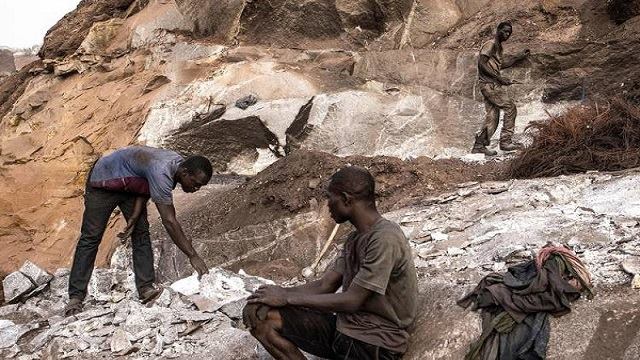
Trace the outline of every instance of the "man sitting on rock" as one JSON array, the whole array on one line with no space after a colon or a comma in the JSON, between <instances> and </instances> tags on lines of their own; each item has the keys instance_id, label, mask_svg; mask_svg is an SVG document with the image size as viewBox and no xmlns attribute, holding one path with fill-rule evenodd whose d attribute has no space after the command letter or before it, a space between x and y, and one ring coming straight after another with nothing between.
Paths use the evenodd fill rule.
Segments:
<instances>
[{"instance_id":1,"label":"man sitting on rock","mask_svg":"<svg viewBox=\"0 0 640 360\"><path fill-rule=\"evenodd\" d=\"M504 110L503 124L500 137L500 149L504 151L511 151L521 149L522 145L512 141L517 113L517 109L513 100L506 91L506 86L518 83L501 76L501 69L508 68L529 56L529 50L525 50L515 57L503 62L503 52L502 43L508 40L512 33L512 26L510 22L503 22L498 25L496 34L494 39L487 42L481 48L478 59L478 82L479 88L484 98L486 116L481 129L476 135L475 143L471 153L482 153L488 156L496 155L495 151L486 148L497 128L499 121L500 110Z\"/></svg>"},{"instance_id":2,"label":"man sitting on rock","mask_svg":"<svg viewBox=\"0 0 640 360\"><path fill-rule=\"evenodd\" d=\"M328 206L332 217L338 224L348 221L357 229L347 239L341 254L321 279L297 287L287 288L276 286L263 286L249 297L248 303L243 312L245 323L250 329L252 335L259 340L270 354L277 359L306 359L301 350L320 357L332 359L398 359L406 351L409 334L407 330L415 318L417 302L417 278L411 250L407 239L398 225L382 217L377 210L374 197L375 187L374 179L367 170L357 167L346 167L334 174L327 189ZM343 292L335 293L341 286Z\"/></svg>"},{"instance_id":3,"label":"man sitting on rock","mask_svg":"<svg viewBox=\"0 0 640 360\"><path fill-rule=\"evenodd\" d=\"M118 150L99 159L92 168L85 189L85 208L82 221L81 233L76 249L69 280L69 303L65 311L67 316L79 313L82 309L82 304L87 292L87 286L93 270L98 248L113 210L118 206L127 221L132 216L136 199L142 197L150 197L155 203L165 228L173 241L188 257L195 270L201 275L208 272L207 266L192 246L191 240L185 236L176 217L172 192L178 182L186 193L193 193L209 182L212 175L212 164L203 156L192 156L185 158L173 151L141 146L130 146ZM139 297L143 303L154 299L161 292L154 287L155 278L153 256L146 210L146 205L132 231L132 247L135 281Z\"/></svg>"}]
</instances>

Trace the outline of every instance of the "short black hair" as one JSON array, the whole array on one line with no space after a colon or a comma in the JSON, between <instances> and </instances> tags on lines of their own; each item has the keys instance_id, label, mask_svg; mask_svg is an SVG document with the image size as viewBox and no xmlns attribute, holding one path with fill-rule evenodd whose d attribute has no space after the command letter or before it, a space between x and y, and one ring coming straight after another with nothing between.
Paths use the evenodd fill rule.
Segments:
<instances>
[{"instance_id":1,"label":"short black hair","mask_svg":"<svg viewBox=\"0 0 640 360\"><path fill-rule=\"evenodd\" d=\"M206 157L198 155L192 155L194 156L189 156L184 160L180 166L187 170L191 175L195 175L198 171L202 171L207 178L207 182L211 179L212 175L212 165L210 161Z\"/></svg>"},{"instance_id":2,"label":"short black hair","mask_svg":"<svg viewBox=\"0 0 640 360\"><path fill-rule=\"evenodd\" d=\"M372 175L367 169L357 166L347 166L336 172L331 178L329 186L340 192L344 192L353 196L358 199L369 201L375 203L375 181Z\"/></svg>"},{"instance_id":3,"label":"short black hair","mask_svg":"<svg viewBox=\"0 0 640 360\"><path fill-rule=\"evenodd\" d=\"M504 21L499 24L498 23L497 29L499 30L503 28L509 26L507 27L513 28L512 23L509 21Z\"/></svg>"}]
</instances>

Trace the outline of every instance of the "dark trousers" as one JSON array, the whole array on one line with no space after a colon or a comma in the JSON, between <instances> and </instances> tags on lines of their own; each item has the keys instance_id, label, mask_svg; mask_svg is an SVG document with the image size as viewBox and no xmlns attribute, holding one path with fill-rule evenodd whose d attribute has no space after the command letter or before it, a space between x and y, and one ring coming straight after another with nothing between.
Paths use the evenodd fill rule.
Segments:
<instances>
[{"instance_id":1,"label":"dark trousers","mask_svg":"<svg viewBox=\"0 0 640 360\"><path fill-rule=\"evenodd\" d=\"M515 122L517 115L517 109L513 100L506 91L506 87L495 84L482 83L479 87L484 98L486 113L485 120L479 133L481 142L483 140L483 145L488 146L491 138L494 134L498 126L499 122L500 110L504 111L503 124L500 136L500 144L511 143L514 132Z\"/></svg>"},{"instance_id":2,"label":"dark trousers","mask_svg":"<svg viewBox=\"0 0 640 360\"><path fill-rule=\"evenodd\" d=\"M283 325L280 334L293 343L300 349L313 355L333 360L395 360L400 359L402 355L381 347L352 338L337 331L336 326L336 315L317 311L306 308L291 306L286 306L277 309L282 319Z\"/></svg>"},{"instance_id":3,"label":"dark trousers","mask_svg":"<svg viewBox=\"0 0 640 360\"><path fill-rule=\"evenodd\" d=\"M127 221L133 212L136 195L127 193L108 191L92 187L87 183L84 198L85 209L83 215L80 238L77 244L69 280L69 297L82 299L86 296L88 284L93 270L98 248L113 210L118 206ZM146 207L145 207L132 232L132 242L133 264L137 290L153 285L155 278L153 263L153 253L150 238Z\"/></svg>"}]
</instances>

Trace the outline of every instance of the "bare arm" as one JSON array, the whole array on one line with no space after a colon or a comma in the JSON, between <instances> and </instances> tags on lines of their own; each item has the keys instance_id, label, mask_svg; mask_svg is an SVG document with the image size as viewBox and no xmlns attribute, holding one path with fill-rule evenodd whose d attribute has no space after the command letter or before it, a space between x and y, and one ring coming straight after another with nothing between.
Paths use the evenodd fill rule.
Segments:
<instances>
[{"instance_id":1,"label":"bare arm","mask_svg":"<svg viewBox=\"0 0 640 360\"><path fill-rule=\"evenodd\" d=\"M295 293L314 294L319 294L334 293L340 288L342 281L342 276L340 273L330 270L324 273L322 278L299 286L288 288L284 288L287 293L291 294Z\"/></svg>"},{"instance_id":2,"label":"bare arm","mask_svg":"<svg viewBox=\"0 0 640 360\"><path fill-rule=\"evenodd\" d=\"M181 226L176 217L174 205L156 204L156 206L160 214L164 226L172 240L176 245L189 259L195 270L201 275L208 273L208 269L203 261L197 253L195 249L193 248L191 240L185 236Z\"/></svg>"},{"instance_id":3,"label":"bare arm","mask_svg":"<svg viewBox=\"0 0 640 360\"><path fill-rule=\"evenodd\" d=\"M316 294L292 293L287 296L287 304L291 305L307 307L323 311L338 312L355 312L359 310L364 302L373 292L354 284L352 284L347 291L342 293Z\"/></svg>"},{"instance_id":4,"label":"bare arm","mask_svg":"<svg viewBox=\"0 0 640 360\"><path fill-rule=\"evenodd\" d=\"M118 233L117 236L122 239L123 242L132 235L135 226L138 220L142 213L144 207L145 207L148 200L148 197L143 196L139 196L135 198L133 209L130 216L127 220L127 224L125 228L122 232Z\"/></svg>"},{"instance_id":5,"label":"bare arm","mask_svg":"<svg viewBox=\"0 0 640 360\"><path fill-rule=\"evenodd\" d=\"M512 67L514 65L519 62L523 60L529 55L530 51L527 49L517 55L509 57L507 60L502 63L501 68L504 69Z\"/></svg>"},{"instance_id":6,"label":"bare arm","mask_svg":"<svg viewBox=\"0 0 640 360\"><path fill-rule=\"evenodd\" d=\"M478 61L478 65L482 71L490 76L494 79L501 84L505 85L509 85L511 84L510 80L507 79L501 76L498 72L493 69L488 65L489 57L486 55L481 54Z\"/></svg>"},{"instance_id":7,"label":"bare arm","mask_svg":"<svg viewBox=\"0 0 640 360\"><path fill-rule=\"evenodd\" d=\"M248 298L248 303L259 303L274 307L280 307L288 305L301 306L323 311L332 312L355 312L359 310L364 302L373 292L353 283L346 292L340 293L323 293L317 294L292 291L277 287L263 287L258 290Z\"/></svg>"},{"instance_id":8,"label":"bare arm","mask_svg":"<svg viewBox=\"0 0 640 360\"><path fill-rule=\"evenodd\" d=\"M139 196L135 199L133 211L131 218L137 220L140 216L142 212L143 208L146 204L149 197Z\"/></svg>"}]
</instances>

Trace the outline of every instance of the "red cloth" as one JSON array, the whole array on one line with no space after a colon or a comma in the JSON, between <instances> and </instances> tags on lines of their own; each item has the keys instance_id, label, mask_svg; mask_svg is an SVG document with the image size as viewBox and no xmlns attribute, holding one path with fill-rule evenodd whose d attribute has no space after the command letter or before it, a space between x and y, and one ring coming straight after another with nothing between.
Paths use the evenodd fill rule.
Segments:
<instances>
[{"instance_id":1,"label":"red cloth","mask_svg":"<svg viewBox=\"0 0 640 360\"><path fill-rule=\"evenodd\" d=\"M574 252L564 246L548 245L539 251L536 258L536 265L539 271L552 254L561 255L573 268L576 273L587 287L591 288L592 284L591 275L582 261L578 258Z\"/></svg>"}]
</instances>

